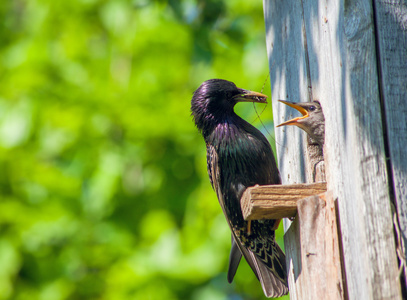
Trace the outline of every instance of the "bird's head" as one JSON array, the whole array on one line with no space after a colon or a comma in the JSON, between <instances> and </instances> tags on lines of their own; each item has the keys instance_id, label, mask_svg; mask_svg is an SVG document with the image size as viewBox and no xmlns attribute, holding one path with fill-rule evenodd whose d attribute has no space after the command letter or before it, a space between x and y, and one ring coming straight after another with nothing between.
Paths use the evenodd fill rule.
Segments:
<instances>
[{"instance_id":1,"label":"bird's head","mask_svg":"<svg viewBox=\"0 0 407 300\"><path fill-rule=\"evenodd\" d=\"M220 79L211 79L202 83L198 89L194 93L191 102L191 111L196 125L201 132L207 127L217 122L220 122L224 119L234 114L233 107L239 102L251 102L266 103L267 96L263 94L239 88L232 82Z\"/></svg>"},{"instance_id":2,"label":"bird's head","mask_svg":"<svg viewBox=\"0 0 407 300\"><path fill-rule=\"evenodd\" d=\"M317 101L298 103L280 100L279 101L299 111L303 115L300 117L294 118L278 125L277 127L288 125L293 125L297 126L305 131L315 140L322 146L324 142L324 123L325 121L321 105L320 105L319 101Z\"/></svg>"}]
</instances>

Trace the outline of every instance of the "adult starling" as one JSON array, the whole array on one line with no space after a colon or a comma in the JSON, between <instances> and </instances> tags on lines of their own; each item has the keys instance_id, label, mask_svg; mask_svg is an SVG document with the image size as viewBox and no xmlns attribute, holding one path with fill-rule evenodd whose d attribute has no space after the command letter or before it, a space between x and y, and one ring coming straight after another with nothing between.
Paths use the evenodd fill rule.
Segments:
<instances>
[{"instance_id":1,"label":"adult starling","mask_svg":"<svg viewBox=\"0 0 407 300\"><path fill-rule=\"evenodd\" d=\"M212 79L205 82L195 91L191 101L191 109L193 118L197 127L202 134L206 143L207 153L207 164L209 176L212 186L216 193L221 207L232 232L232 247L230 255L228 275L228 281L232 282L242 255L243 255L261 283L264 292L267 297L278 297L287 293L286 269L285 256L275 240L275 226L278 220L247 221L243 219L240 202L242 195L246 188L254 185L279 184L281 180L270 144L261 132L234 113L234 105L239 102L250 102L267 103L265 95L259 93L237 88L234 83L219 79Z\"/></svg>"},{"instance_id":2,"label":"adult starling","mask_svg":"<svg viewBox=\"0 0 407 300\"><path fill-rule=\"evenodd\" d=\"M281 102L289 106L294 108L300 112L304 116L295 118L278 125L277 127L288 125L293 125L297 126L307 132L311 138L317 142L322 148L324 143L325 125L325 121L322 109L319 101L300 103L291 102L287 101L279 100Z\"/></svg>"}]
</instances>

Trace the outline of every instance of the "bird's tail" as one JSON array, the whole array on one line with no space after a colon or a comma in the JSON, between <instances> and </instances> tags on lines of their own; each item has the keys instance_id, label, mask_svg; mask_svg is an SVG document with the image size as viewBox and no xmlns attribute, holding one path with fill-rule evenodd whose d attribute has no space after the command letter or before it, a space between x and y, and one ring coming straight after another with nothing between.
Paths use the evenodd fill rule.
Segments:
<instances>
[{"instance_id":1,"label":"bird's tail","mask_svg":"<svg viewBox=\"0 0 407 300\"><path fill-rule=\"evenodd\" d=\"M270 244L270 249L263 249L263 255L260 256L252 251L244 247L232 237L232 247L229 260L228 281L232 282L242 255L243 255L260 282L265 295L268 297L279 297L288 293L288 286L287 281L285 255L276 242Z\"/></svg>"},{"instance_id":2,"label":"bird's tail","mask_svg":"<svg viewBox=\"0 0 407 300\"><path fill-rule=\"evenodd\" d=\"M273 249L273 255L268 258L271 262L266 265L264 260L250 250L246 250L248 253L248 255L244 255L249 264L261 283L264 293L267 297L271 297L273 298L282 296L288 293L288 288L286 272L286 267L285 256L280 247L275 242Z\"/></svg>"}]
</instances>

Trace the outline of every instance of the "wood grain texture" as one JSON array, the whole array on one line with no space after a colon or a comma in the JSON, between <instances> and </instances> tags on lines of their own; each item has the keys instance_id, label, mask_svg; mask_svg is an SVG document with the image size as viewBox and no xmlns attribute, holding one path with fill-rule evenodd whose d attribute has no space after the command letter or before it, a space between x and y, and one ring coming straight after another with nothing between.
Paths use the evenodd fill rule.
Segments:
<instances>
[{"instance_id":1,"label":"wood grain texture","mask_svg":"<svg viewBox=\"0 0 407 300\"><path fill-rule=\"evenodd\" d=\"M241 202L243 217L247 220L275 219L279 219L296 216L297 211L297 201L303 198L313 195L317 195L326 192L326 185L325 181L320 183L283 185L269 185L250 187L245 191L242 197Z\"/></svg>"},{"instance_id":2,"label":"wood grain texture","mask_svg":"<svg viewBox=\"0 0 407 300\"><path fill-rule=\"evenodd\" d=\"M302 1L285 1L263 0L266 31L266 42L269 61L274 120L275 124L279 124L287 120L298 116L296 111L275 100L287 100L297 102L310 102L313 98L310 92L311 79L309 76L308 55L305 43L305 25L303 21ZM277 159L283 185L311 181L309 163L305 153L307 149L307 138L305 132L294 126L285 126L276 129L276 137ZM298 225L296 221L292 224L288 219L284 219L286 258L301 263L301 257L296 251L300 251L299 234ZM296 289L302 290L308 288L294 278L293 264L288 264L288 270L290 293L290 300L298 299ZM320 268L316 264L314 268Z\"/></svg>"},{"instance_id":3,"label":"wood grain texture","mask_svg":"<svg viewBox=\"0 0 407 300\"><path fill-rule=\"evenodd\" d=\"M270 70L270 76L274 121L276 125L281 123L291 118L298 116L295 110L277 101L278 99L293 101L297 102L302 101L308 101L308 86L307 81L306 58L302 40L303 28L301 18L301 1L276 1L264 0L264 14L266 26L266 41ZM303 154L306 146L306 135L298 128L294 126L286 126L275 129L277 157L278 164L283 184L300 183L306 182L306 162Z\"/></svg>"},{"instance_id":4,"label":"wood grain texture","mask_svg":"<svg viewBox=\"0 0 407 300\"><path fill-rule=\"evenodd\" d=\"M383 0L373 0L375 12L378 54L379 58L379 64L378 68L380 77L379 81L381 88L382 104L384 111L385 129L387 136L387 141L389 160L390 174L392 182L400 227L405 248L407 245L407 137L407 1ZM401 249L405 256L407 252L407 248ZM405 276L407 273L407 267L405 264L404 268ZM407 287L407 276L406 275L404 285Z\"/></svg>"},{"instance_id":5,"label":"wood grain texture","mask_svg":"<svg viewBox=\"0 0 407 300\"><path fill-rule=\"evenodd\" d=\"M377 67L376 46L372 5L369 0L321 1L304 0L304 12L308 41L308 45L315 45L310 54L310 72L313 84L313 95L320 100L325 113L326 129L324 152L328 186L328 190L332 190L338 201L348 293L350 299L401 299L400 283L398 279L397 260L395 254L394 236L391 219L390 199L385 156Z\"/></svg>"},{"instance_id":6,"label":"wood grain texture","mask_svg":"<svg viewBox=\"0 0 407 300\"><path fill-rule=\"evenodd\" d=\"M291 117L286 107L281 107L274 100L308 101L310 97L308 85L312 85L312 98L320 100L325 115L326 131L324 153L328 188L338 202L347 286L349 299L401 299L401 294L390 203L389 185L384 144L380 97L379 80L376 51L376 41L372 2L365 0L354 0L324 1L320 0L286 1L264 0L264 6L273 101L274 119L277 124ZM310 177L306 175L305 145L303 136L293 126L276 130L277 154L283 184L301 182ZM286 241L287 256L302 261L295 250L296 234L288 231L286 236L294 238ZM290 268L290 299L298 299L296 289L307 288L297 283ZM406 185L403 181L406 177L399 169L400 178L393 184L405 189ZM398 130L404 130L402 125L394 125L394 139ZM286 229L290 222L285 222Z\"/></svg>"},{"instance_id":7,"label":"wood grain texture","mask_svg":"<svg viewBox=\"0 0 407 300\"><path fill-rule=\"evenodd\" d=\"M286 250L287 263L290 267L289 286L295 286L295 289L290 290L290 298L299 299L327 299L338 300L345 299L344 286L343 286L338 239L335 206L332 194L328 192L320 197L314 196L302 199L298 201L298 215L296 219L290 227L285 236L285 243L291 246L285 248ZM294 248L293 245L300 245Z\"/></svg>"}]
</instances>

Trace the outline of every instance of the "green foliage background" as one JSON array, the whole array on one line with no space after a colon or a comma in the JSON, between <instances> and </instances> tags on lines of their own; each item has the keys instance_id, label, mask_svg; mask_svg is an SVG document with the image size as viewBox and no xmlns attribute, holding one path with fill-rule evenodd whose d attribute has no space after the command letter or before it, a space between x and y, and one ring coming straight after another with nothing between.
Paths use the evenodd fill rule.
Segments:
<instances>
[{"instance_id":1,"label":"green foliage background","mask_svg":"<svg viewBox=\"0 0 407 300\"><path fill-rule=\"evenodd\" d=\"M241 264L234 283L230 286L226 280L227 261L230 247L230 234L206 173L205 146L191 119L189 109L192 93L204 80L217 77L233 81L240 87L260 91L267 80L268 68L261 1L171 0L148 1L102 0L15 0L0 2L0 239L0 299L259 299L264 298L260 285L245 262ZM252 104L243 104L237 109L243 117L261 127ZM271 108L270 104L260 117L271 131Z\"/></svg>"}]
</instances>

